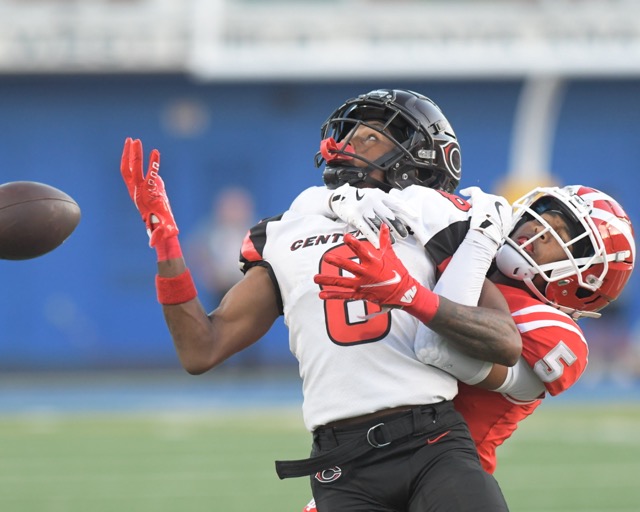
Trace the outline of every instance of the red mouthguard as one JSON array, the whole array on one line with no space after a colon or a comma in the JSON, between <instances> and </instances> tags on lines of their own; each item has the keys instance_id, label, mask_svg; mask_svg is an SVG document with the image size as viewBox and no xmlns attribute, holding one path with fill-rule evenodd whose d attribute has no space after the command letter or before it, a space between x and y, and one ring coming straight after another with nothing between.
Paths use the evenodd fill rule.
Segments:
<instances>
[{"instance_id":1,"label":"red mouthguard","mask_svg":"<svg viewBox=\"0 0 640 512\"><path fill-rule=\"evenodd\" d=\"M343 154L344 151L350 152L354 153L354 148L349 144L338 144L333 137L321 140L320 149L321 154L327 163L340 160L346 161L347 160L352 160L353 157Z\"/></svg>"}]
</instances>

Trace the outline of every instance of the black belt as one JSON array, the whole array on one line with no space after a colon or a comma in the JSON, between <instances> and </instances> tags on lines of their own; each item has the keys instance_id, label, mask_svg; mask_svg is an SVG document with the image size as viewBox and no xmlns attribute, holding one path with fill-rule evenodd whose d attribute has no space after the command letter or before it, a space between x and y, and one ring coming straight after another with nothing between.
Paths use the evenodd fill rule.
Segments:
<instances>
[{"instance_id":1,"label":"black belt","mask_svg":"<svg viewBox=\"0 0 640 512\"><path fill-rule=\"evenodd\" d=\"M370 421L365 423L360 427L352 427L344 431L351 436L359 430L362 434L318 456L305 459L286 461L275 461L276 471L280 479L307 476L356 459L373 449L379 449L399 440L424 433L427 426L433 428L441 408L446 404L451 406L451 402L441 402L441 403L415 407L408 411L377 420L372 426ZM321 427L313 433L320 436L324 433ZM336 429L335 434L339 436L340 432Z\"/></svg>"}]
</instances>

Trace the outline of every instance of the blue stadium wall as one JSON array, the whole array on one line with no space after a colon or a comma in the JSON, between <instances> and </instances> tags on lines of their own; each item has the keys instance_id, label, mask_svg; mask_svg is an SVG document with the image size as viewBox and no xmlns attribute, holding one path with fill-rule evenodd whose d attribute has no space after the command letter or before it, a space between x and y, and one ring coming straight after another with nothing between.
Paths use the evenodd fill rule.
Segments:
<instances>
[{"instance_id":1,"label":"blue stadium wall","mask_svg":"<svg viewBox=\"0 0 640 512\"><path fill-rule=\"evenodd\" d=\"M508 164L514 113L522 83L518 81L397 82L224 84L201 84L180 76L107 77L0 76L0 182L30 180L46 182L64 190L79 202L84 216L75 233L57 250L33 261L0 261L1 303L0 314L0 370L58 370L124 367L175 367L179 366L154 291L155 257L119 174L119 160L125 136L142 138L146 152L158 147L162 154L161 168L182 233L188 233L209 211L213 195L224 186L243 185L253 193L260 218L283 212L301 189L321 183L321 173L313 165L321 123L344 99L378 87L403 87L423 92L440 104L460 136L463 154L463 186L477 185L492 191L504 179ZM640 82L632 80L570 81L563 103L553 146L552 171L564 184L585 183L602 189L621 199L637 228L640 224L637 192L640 187ZM289 352L286 328L281 321L245 356L236 356L228 364L251 362L286 364L295 362ZM621 301L632 319L640 317L640 277L637 270ZM194 129L181 129L169 120L172 109L183 103L198 106Z\"/></svg>"}]
</instances>

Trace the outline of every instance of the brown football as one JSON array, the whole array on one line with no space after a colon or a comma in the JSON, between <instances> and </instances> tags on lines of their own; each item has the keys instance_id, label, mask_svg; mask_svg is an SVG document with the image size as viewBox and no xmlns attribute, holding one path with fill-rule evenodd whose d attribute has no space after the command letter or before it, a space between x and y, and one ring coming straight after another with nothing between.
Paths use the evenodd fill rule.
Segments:
<instances>
[{"instance_id":1,"label":"brown football","mask_svg":"<svg viewBox=\"0 0 640 512\"><path fill-rule=\"evenodd\" d=\"M73 198L58 189L46 184L30 181L16 181L0 185L0 259L11 260L23 260L39 257L53 250L65 241L79 224L81 215L79 206Z\"/></svg>"}]
</instances>

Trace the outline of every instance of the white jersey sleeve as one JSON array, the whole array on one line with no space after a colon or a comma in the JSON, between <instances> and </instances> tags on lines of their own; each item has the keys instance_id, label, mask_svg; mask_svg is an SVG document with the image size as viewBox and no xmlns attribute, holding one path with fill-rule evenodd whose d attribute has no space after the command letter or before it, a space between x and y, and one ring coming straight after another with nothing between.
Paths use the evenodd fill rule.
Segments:
<instances>
[{"instance_id":1,"label":"white jersey sleeve","mask_svg":"<svg viewBox=\"0 0 640 512\"><path fill-rule=\"evenodd\" d=\"M336 219L337 217L329 206L329 201L333 191L323 186L314 186L306 189L299 194L294 200L288 210L303 215L321 215L331 219Z\"/></svg>"}]
</instances>

